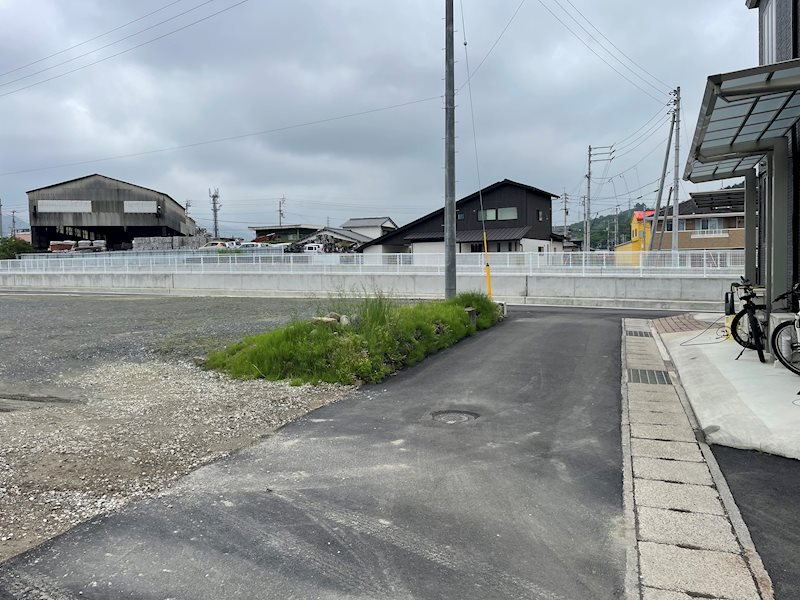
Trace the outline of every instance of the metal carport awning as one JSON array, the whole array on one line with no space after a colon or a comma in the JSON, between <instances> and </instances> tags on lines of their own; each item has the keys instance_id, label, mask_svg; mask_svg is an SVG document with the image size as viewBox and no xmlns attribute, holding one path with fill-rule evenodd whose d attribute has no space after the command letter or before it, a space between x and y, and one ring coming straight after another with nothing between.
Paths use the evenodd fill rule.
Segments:
<instances>
[{"instance_id":1,"label":"metal carport awning","mask_svg":"<svg viewBox=\"0 0 800 600\"><path fill-rule=\"evenodd\" d=\"M774 148L774 143L783 139L800 117L800 60L793 60L709 77L706 88L696 129L683 179L696 183L743 176Z\"/></svg>"},{"instance_id":2,"label":"metal carport awning","mask_svg":"<svg viewBox=\"0 0 800 600\"><path fill-rule=\"evenodd\" d=\"M752 280L759 280L766 285L768 305L773 295L780 293L792 282L789 273L789 236L779 230L787 227L790 201L788 145L787 135L800 119L800 60L792 60L709 77L683 179L696 183L745 176L745 275ZM755 168L764 158L769 161L769 195L764 205L765 241L761 251L765 253L765 273L756 273L756 247L757 209Z\"/></svg>"}]
</instances>

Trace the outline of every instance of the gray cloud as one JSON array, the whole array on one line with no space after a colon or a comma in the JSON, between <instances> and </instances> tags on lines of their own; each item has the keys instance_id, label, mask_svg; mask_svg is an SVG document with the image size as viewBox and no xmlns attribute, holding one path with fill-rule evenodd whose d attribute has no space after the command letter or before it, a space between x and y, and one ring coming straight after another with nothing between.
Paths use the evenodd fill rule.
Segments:
<instances>
[{"instance_id":1,"label":"gray cloud","mask_svg":"<svg viewBox=\"0 0 800 600\"><path fill-rule=\"evenodd\" d=\"M139 152L328 118L442 94L443 3L426 1L309 0L274 2L254 0L170 37L64 77L0 99L0 171L9 172ZM4 211L26 208L25 190L96 172L162 190L181 201L191 197L196 217L209 218L207 187L221 187L225 231L244 233L246 223L264 223L276 220L276 197L286 194L289 220L339 223L351 216L388 215L403 223L439 206L443 195L443 110L439 99L407 107L256 137L126 159L0 177ZM483 185L508 176L557 193L577 190L586 170L586 146L609 144L630 135L657 111L659 104L621 78L583 46L535 0L528 0L503 38L472 81ZM682 145L691 136L707 75L757 64L757 18L742 2L681 0L654 3L631 0L600 3L574 0L573 4L626 53L666 83L682 85L684 109ZM111 5L95 0L17 2L0 0L0 21L13 24L0 41L0 73L101 33L167 4L166 0ZM471 67L476 67L516 9L519 0L464 1ZM466 195L477 187L467 89L458 93L458 195ZM75 62L74 67L126 48L236 2L216 0L208 6L110 49ZM201 3L185 0L139 23L58 58L63 60ZM636 188L657 176L663 152L658 150L625 176L627 188ZM608 168L609 175L629 167L666 136L666 128ZM457 36L457 83L466 81L461 31ZM27 71L0 77L0 94L21 84L1 85ZM613 206L616 200L597 200L598 211ZM599 197L613 197L613 186L606 185ZM614 183L625 205L625 185ZM558 13L571 27L586 37L563 13ZM556 0L542 0L557 12Z\"/></svg>"}]
</instances>

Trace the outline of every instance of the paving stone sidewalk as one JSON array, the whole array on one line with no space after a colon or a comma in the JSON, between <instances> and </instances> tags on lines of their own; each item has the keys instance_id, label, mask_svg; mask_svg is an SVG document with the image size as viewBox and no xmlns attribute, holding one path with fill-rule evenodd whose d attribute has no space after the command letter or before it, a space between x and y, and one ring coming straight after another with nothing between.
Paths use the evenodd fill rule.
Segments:
<instances>
[{"instance_id":1,"label":"paving stone sidewalk","mask_svg":"<svg viewBox=\"0 0 800 600\"><path fill-rule=\"evenodd\" d=\"M628 586L629 596L643 600L689 600L700 597L722 600L772 600L772 586L712 454L697 431L695 421L672 364L664 359L658 345L656 329L645 319L625 319L623 323L623 436L626 515L635 531L637 552L629 555L629 573L638 573L638 581ZM695 324L682 317L674 317L666 331L695 329Z\"/></svg>"}]
</instances>

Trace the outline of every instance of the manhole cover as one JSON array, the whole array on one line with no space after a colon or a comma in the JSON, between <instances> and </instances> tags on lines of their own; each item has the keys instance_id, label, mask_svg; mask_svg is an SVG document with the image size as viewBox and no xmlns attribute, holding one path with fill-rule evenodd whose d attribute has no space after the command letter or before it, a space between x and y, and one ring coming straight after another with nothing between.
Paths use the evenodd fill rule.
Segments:
<instances>
[{"instance_id":1,"label":"manhole cover","mask_svg":"<svg viewBox=\"0 0 800 600\"><path fill-rule=\"evenodd\" d=\"M431 413L434 420L448 424L456 424L474 420L478 418L478 414L473 412L451 410L447 411L438 411Z\"/></svg>"}]
</instances>

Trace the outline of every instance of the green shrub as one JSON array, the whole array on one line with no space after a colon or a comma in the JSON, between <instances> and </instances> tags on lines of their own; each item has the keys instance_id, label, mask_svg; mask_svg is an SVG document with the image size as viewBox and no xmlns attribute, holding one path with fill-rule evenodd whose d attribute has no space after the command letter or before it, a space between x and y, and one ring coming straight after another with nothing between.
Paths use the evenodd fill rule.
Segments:
<instances>
[{"instance_id":1,"label":"green shrub","mask_svg":"<svg viewBox=\"0 0 800 600\"><path fill-rule=\"evenodd\" d=\"M15 259L18 254L21 254L33 252L33 246L27 241L11 237L0 237L0 260L4 260Z\"/></svg>"},{"instance_id":2,"label":"green shrub","mask_svg":"<svg viewBox=\"0 0 800 600\"><path fill-rule=\"evenodd\" d=\"M479 293L461 295L451 301L435 301L404 305L381 295L353 304L350 314L352 325L314 321L298 321L280 329L247 338L209 356L205 367L222 371L238 378L265 378L271 380L289 379L293 384L328 382L355 383L359 381L375 383L401 368L416 364L427 356L451 345L476 331L463 308L470 305L478 311L477 329L485 329L497 322L498 312L493 303Z\"/></svg>"}]
</instances>

